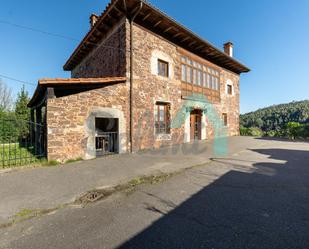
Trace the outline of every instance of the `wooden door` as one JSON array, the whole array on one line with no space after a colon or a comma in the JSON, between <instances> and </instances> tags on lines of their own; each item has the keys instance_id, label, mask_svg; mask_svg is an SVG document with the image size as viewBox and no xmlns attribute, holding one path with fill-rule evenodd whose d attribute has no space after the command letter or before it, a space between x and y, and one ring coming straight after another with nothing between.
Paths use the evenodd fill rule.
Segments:
<instances>
[{"instance_id":1,"label":"wooden door","mask_svg":"<svg viewBox=\"0 0 309 249\"><path fill-rule=\"evenodd\" d=\"M201 140L201 138L202 114L200 110L193 110L190 115L190 133L191 141L197 140Z\"/></svg>"}]
</instances>

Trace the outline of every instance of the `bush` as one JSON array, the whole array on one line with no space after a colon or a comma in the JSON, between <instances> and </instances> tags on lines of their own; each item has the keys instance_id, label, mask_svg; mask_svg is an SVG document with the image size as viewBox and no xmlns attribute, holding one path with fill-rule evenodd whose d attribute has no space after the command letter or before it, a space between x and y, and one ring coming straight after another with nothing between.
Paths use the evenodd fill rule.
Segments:
<instances>
[{"instance_id":1,"label":"bush","mask_svg":"<svg viewBox=\"0 0 309 249\"><path fill-rule=\"evenodd\" d=\"M257 127L252 127L248 128L242 127L241 126L240 131L241 136L252 136L259 137L263 136L263 133L261 129Z\"/></svg>"},{"instance_id":2,"label":"bush","mask_svg":"<svg viewBox=\"0 0 309 249\"><path fill-rule=\"evenodd\" d=\"M254 136L259 137L263 136L263 131L259 128L255 127L251 127L250 129L249 127L249 132L250 136Z\"/></svg>"},{"instance_id":3,"label":"bush","mask_svg":"<svg viewBox=\"0 0 309 249\"><path fill-rule=\"evenodd\" d=\"M269 130L271 131L267 131L265 134L265 136L270 137L277 137L278 136L278 132L277 131Z\"/></svg>"},{"instance_id":4,"label":"bush","mask_svg":"<svg viewBox=\"0 0 309 249\"><path fill-rule=\"evenodd\" d=\"M248 131L249 129L245 127L241 126L240 129L240 135L243 136L249 136L248 133Z\"/></svg>"}]
</instances>

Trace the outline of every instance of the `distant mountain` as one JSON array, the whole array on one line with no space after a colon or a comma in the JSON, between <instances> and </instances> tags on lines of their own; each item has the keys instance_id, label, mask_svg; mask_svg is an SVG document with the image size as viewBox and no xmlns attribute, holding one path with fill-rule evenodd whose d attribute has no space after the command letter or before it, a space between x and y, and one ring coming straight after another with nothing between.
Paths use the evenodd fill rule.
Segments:
<instances>
[{"instance_id":1,"label":"distant mountain","mask_svg":"<svg viewBox=\"0 0 309 249\"><path fill-rule=\"evenodd\" d=\"M260 128L263 132L272 131L278 131L284 129L287 123L292 122L297 122L301 124L309 124L309 100L305 100L303 101L293 102L285 104L275 105L242 115L240 116L240 120L241 126L248 128L252 127L256 127Z\"/></svg>"}]
</instances>

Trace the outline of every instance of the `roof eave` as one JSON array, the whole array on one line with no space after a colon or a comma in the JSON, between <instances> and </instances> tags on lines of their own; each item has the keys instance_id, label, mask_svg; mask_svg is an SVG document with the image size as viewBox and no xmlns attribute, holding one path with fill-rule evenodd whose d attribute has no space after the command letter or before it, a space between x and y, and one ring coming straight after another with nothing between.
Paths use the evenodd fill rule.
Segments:
<instances>
[{"instance_id":1,"label":"roof eave","mask_svg":"<svg viewBox=\"0 0 309 249\"><path fill-rule=\"evenodd\" d=\"M199 43L204 44L207 49L216 53L216 57L222 57L224 62L226 60L232 66L227 66L227 63L223 63L217 64L220 66L234 72L238 74L250 72L249 68L241 63L237 60L231 57L219 49L209 42L202 38L198 35L175 20L145 0L130 0L133 7L134 3L138 3L141 1L143 2L144 6L155 13L167 22L171 23L174 27L181 30L192 39L196 39ZM80 63L79 54L84 48L86 53L87 53L93 49L92 47L89 47L89 40L96 31L96 29L100 28L100 25L104 25L105 19L108 18L108 13L115 7L119 0L112 0L103 13L99 18L94 27L90 30L82 41L75 50L66 63L63 68L66 71L71 71ZM212 58L207 60L209 60L216 64L219 60ZM206 51L203 56L207 58ZM123 13L125 17L128 14ZM191 52L196 53L192 49ZM123 0L128 3L128 0ZM119 6L117 5L117 6L119 10Z\"/></svg>"},{"instance_id":2,"label":"roof eave","mask_svg":"<svg viewBox=\"0 0 309 249\"><path fill-rule=\"evenodd\" d=\"M45 92L46 88L51 87L73 86L93 85L93 86L113 84L123 83L126 82L127 78L125 77L106 77L104 78L72 78L64 79L60 78L50 79L42 79L38 81L38 84L34 93L31 99L27 105L29 108L33 107L37 103L40 98L41 100L43 96L42 96Z\"/></svg>"}]
</instances>

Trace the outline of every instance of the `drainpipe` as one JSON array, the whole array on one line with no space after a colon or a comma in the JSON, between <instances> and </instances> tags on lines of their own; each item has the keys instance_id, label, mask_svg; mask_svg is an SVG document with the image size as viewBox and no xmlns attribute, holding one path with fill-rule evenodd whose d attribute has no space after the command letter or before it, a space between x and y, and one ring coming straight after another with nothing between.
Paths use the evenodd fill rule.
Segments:
<instances>
[{"instance_id":1,"label":"drainpipe","mask_svg":"<svg viewBox=\"0 0 309 249\"><path fill-rule=\"evenodd\" d=\"M130 18L129 23L130 21L130 152L133 153L133 72L134 74L133 58L134 54L133 53L133 45L134 47L133 38L133 23L136 17L141 10L143 6L143 2L141 0L139 9L135 12L134 16Z\"/></svg>"}]
</instances>

